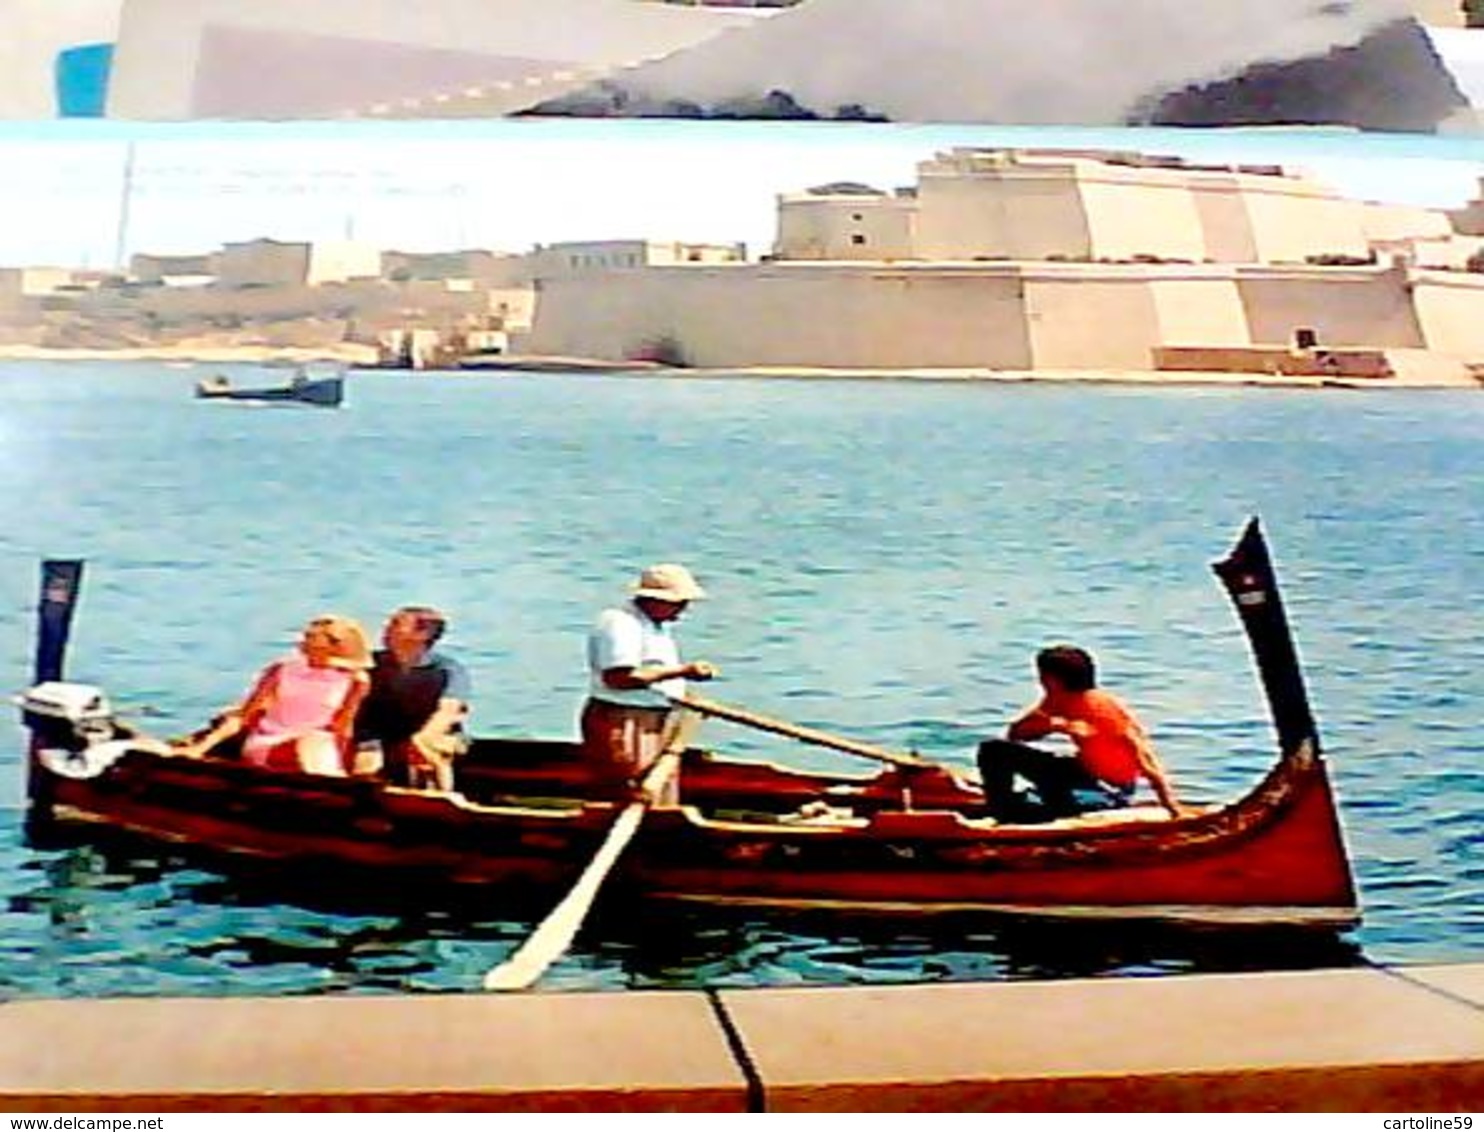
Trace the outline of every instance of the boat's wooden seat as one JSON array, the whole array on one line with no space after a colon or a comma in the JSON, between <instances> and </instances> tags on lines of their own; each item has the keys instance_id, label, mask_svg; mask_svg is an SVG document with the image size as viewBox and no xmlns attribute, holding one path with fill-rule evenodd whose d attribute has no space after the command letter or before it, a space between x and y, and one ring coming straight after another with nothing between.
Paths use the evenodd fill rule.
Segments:
<instances>
[{"instance_id":1,"label":"boat's wooden seat","mask_svg":"<svg viewBox=\"0 0 1484 1132\"><path fill-rule=\"evenodd\" d=\"M1036 828L1047 829L1074 829L1140 822L1160 822L1172 820L1170 814L1162 805L1147 803L1128 807L1090 812L1049 822L1037 823ZM1203 814L1219 807L1210 806L1188 807L1189 815Z\"/></svg>"},{"instance_id":2,"label":"boat's wooden seat","mask_svg":"<svg viewBox=\"0 0 1484 1132\"><path fill-rule=\"evenodd\" d=\"M1170 814L1160 805L1149 803L1124 808L1096 811L1051 821L1031 823L1001 823L990 817L959 817L959 822L964 828L973 830L1008 829L1021 829L1041 831L1062 830L1097 829L1115 825L1139 823L1157 823L1171 820ZM1187 816L1197 816L1221 808L1213 805L1187 807Z\"/></svg>"}]
</instances>

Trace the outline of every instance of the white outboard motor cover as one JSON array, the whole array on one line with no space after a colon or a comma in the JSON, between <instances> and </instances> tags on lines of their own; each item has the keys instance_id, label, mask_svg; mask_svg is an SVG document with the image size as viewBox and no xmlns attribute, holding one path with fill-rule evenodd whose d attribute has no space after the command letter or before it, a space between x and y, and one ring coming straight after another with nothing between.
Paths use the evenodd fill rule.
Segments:
<instances>
[{"instance_id":1,"label":"white outboard motor cover","mask_svg":"<svg viewBox=\"0 0 1484 1132\"><path fill-rule=\"evenodd\" d=\"M36 759L51 773L67 778L82 779L97 777L131 750L166 752L170 749L163 743L141 736L119 738L111 706L102 690L92 685L54 681L37 684L18 698L25 722L36 737Z\"/></svg>"},{"instance_id":2,"label":"white outboard motor cover","mask_svg":"<svg viewBox=\"0 0 1484 1132\"><path fill-rule=\"evenodd\" d=\"M48 681L33 686L18 698L27 725L34 727L50 722L64 722L89 732L97 731L102 724L111 724L113 717L111 706L101 689L93 685L55 681Z\"/></svg>"}]
</instances>

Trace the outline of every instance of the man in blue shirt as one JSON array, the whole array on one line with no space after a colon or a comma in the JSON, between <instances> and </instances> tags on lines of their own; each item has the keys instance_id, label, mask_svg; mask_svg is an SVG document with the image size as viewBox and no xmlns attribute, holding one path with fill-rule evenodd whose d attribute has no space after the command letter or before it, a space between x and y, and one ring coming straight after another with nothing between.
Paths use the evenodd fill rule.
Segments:
<instances>
[{"instance_id":1,"label":"man in blue shirt","mask_svg":"<svg viewBox=\"0 0 1484 1132\"><path fill-rule=\"evenodd\" d=\"M427 789L452 790L454 786L453 760L468 748L462 725L470 706L470 682L461 663L433 649L447 627L444 613L427 606L405 606L392 613L383 630L383 648L374 654L370 690L357 715L356 737L359 744L380 744L383 774L392 784Z\"/></svg>"}]
</instances>

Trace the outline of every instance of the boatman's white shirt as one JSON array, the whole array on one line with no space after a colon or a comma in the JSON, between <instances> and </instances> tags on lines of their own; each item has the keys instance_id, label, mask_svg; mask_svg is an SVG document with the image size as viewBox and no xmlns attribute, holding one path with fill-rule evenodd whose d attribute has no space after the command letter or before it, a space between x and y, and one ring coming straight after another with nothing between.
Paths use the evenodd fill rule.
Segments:
<instances>
[{"instance_id":1,"label":"boatman's white shirt","mask_svg":"<svg viewBox=\"0 0 1484 1132\"><path fill-rule=\"evenodd\" d=\"M604 671L616 668L667 667L680 664L678 646L665 624L658 624L646 616L635 603L606 610L600 615L588 638L588 660L590 672L590 693L593 698L609 703L635 707L668 707L668 696L685 694L686 681L679 677L661 681L645 689L618 689L607 686L601 677Z\"/></svg>"}]
</instances>

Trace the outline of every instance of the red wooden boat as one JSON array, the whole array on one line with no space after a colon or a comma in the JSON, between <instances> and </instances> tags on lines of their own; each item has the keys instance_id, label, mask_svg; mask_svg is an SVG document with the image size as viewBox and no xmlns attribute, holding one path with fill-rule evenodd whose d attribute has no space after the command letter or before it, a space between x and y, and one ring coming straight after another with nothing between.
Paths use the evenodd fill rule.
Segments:
<instances>
[{"instance_id":1,"label":"red wooden boat","mask_svg":"<svg viewBox=\"0 0 1484 1132\"><path fill-rule=\"evenodd\" d=\"M1150 806L1028 826L999 824L986 817L979 788L943 768L891 767L873 775L821 775L691 750L683 771L681 806L649 811L618 867L616 881L650 897L760 907L836 909L897 914L948 911L1347 927L1359 919L1352 877L1325 766L1264 541L1255 519L1229 558L1216 565L1248 633L1277 728L1279 757L1250 794L1175 820ZM37 671L42 682L27 695L25 717L32 730L29 788L32 823L117 831L248 861L276 862L300 871L329 872L342 887L371 883L419 892L418 885L565 886L580 872L613 825L615 806L578 801L586 783L577 747L568 741L480 739L460 765L457 793L406 790L372 781L270 771L243 764L224 752L202 758L177 755L115 723L97 690L58 682L81 565L50 562L43 593Z\"/></svg>"}]
</instances>

